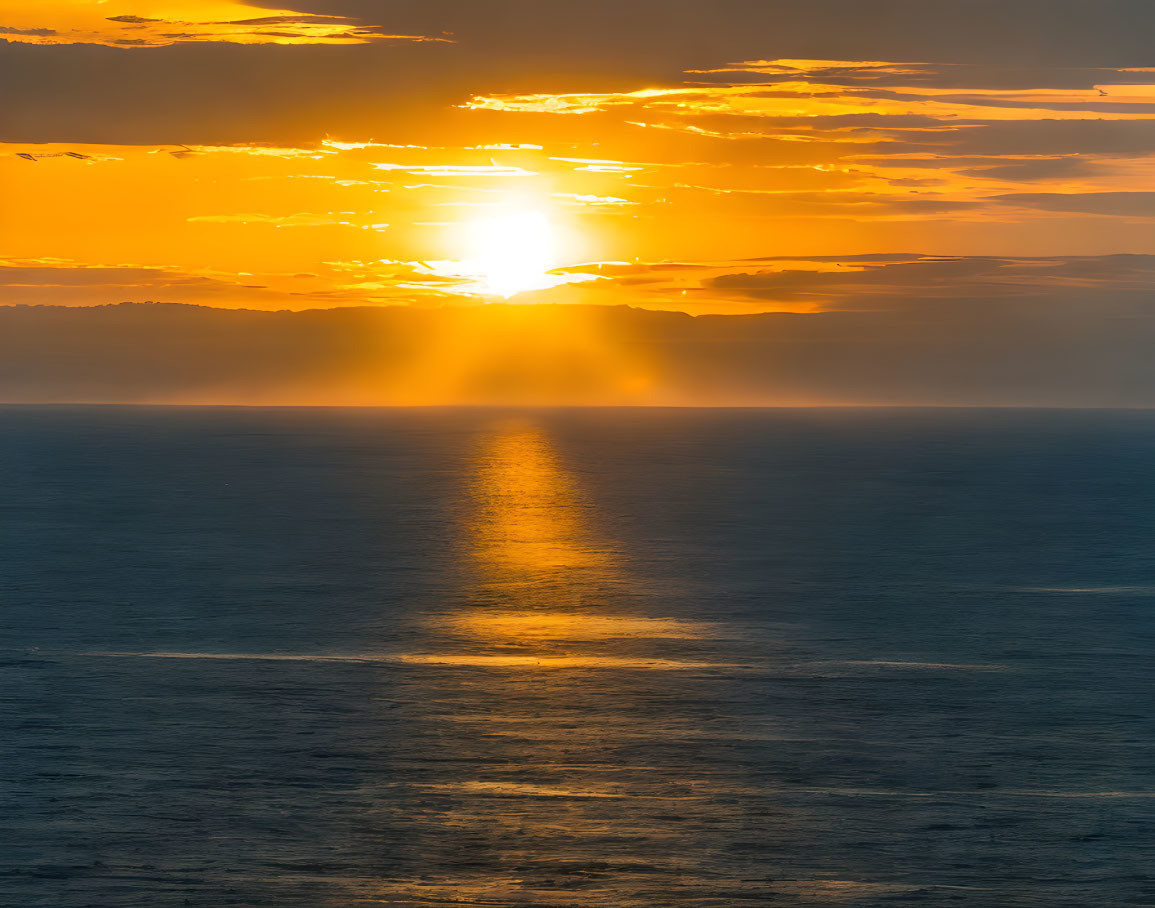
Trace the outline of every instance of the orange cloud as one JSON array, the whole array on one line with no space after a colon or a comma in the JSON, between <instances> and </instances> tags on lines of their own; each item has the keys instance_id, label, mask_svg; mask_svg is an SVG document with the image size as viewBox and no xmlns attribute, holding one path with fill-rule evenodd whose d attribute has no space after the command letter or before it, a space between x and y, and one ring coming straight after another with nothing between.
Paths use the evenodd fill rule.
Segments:
<instances>
[{"instance_id":1,"label":"orange cloud","mask_svg":"<svg viewBox=\"0 0 1155 908\"><path fill-rule=\"evenodd\" d=\"M125 48L160 47L183 43L216 42L239 44L362 44L381 41L449 41L447 37L396 34L343 17L254 7L239 0L101 0L100 4L81 0L1 0L0 5L0 37L12 42L51 45L74 44L96 44Z\"/></svg>"}]
</instances>

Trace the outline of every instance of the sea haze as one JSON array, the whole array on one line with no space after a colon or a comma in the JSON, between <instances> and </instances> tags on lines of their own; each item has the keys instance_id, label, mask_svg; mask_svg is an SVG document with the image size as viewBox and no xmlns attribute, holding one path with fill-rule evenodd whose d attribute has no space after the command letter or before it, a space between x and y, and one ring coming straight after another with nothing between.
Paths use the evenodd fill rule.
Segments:
<instances>
[{"instance_id":1,"label":"sea haze","mask_svg":"<svg viewBox=\"0 0 1155 908\"><path fill-rule=\"evenodd\" d=\"M374 410L12 406L0 408L3 784L0 905L29 906L413 905L660 906L948 904L1066 906L1155 904L1155 556L1155 414L1138 411L946 410Z\"/></svg>"}]
</instances>

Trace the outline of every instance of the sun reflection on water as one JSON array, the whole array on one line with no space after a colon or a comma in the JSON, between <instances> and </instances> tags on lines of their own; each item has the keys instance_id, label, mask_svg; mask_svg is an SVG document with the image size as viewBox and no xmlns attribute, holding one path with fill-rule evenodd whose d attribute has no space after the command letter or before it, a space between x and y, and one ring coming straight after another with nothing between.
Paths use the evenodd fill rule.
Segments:
<instances>
[{"instance_id":1,"label":"sun reflection on water","mask_svg":"<svg viewBox=\"0 0 1155 908\"><path fill-rule=\"evenodd\" d=\"M558 869L572 870L582 889L597 875L614 838L631 841L625 876L676 881L684 864L682 831L663 819L673 807L713 817L699 779L683 765L663 766L645 751L679 736L696 748L701 678L718 678L738 667L711 658L720 628L708 622L662 614L667 600L642 566L645 560L598 502L603 498L589 460L568 461L567 436L552 416L499 419L475 435L466 465L459 528L462 594L428 618L430 651L407 653L400 662L418 673L422 706L410 729L422 782L414 789L427 832L419 848L422 866L455 868L429 881L425 894L455 902L538 903L556 893ZM587 893L567 888L567 904L602 904L605 891L593 886Z\"/></svg>"},{"instance_id":2,"label":"sun reflection on water","mask_svg":"<svg viewBox=\"0 0 1155 908\"><path fill-rule=\"evenodd\" d=\"M536 581L561 571L581 571L587 581L591 572L607 580L615 568L615 554L605 542L598 540L590 526L590 510L572 476L560 465L557 454L541 428L525 421L506 424L484 439L471 491L476 508L471 529L471 552L490 582Z\"/></svg>"},{"instance_id":3,"label":"sun reflection on water","mask_svg":"<svg viewBox=\"0 0 1155 908\"><path fill-rule=\"evenodd\" d=\"M604 518L574 472L564 464L562 453L545 426L528 418L502 420L480 436L468 485L468 513L463 526L466 561L473 574L473 603L437 620L467 650L419 659L510 668L702 669L710 665L659 651L710 635L706 624L653 614L652 592L630 568L626 548L607 534Z\"/></svg>"}]
</instances>

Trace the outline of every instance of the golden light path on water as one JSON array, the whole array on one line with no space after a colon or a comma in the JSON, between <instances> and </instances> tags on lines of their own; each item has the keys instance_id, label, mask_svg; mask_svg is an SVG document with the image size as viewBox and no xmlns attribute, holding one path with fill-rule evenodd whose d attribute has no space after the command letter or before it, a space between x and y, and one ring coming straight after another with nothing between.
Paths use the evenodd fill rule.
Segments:
<instances>
[{"instance_id":1,"label":"golden light path on water","mask_svg":"<svg viewBox=\"0 0 1155 908\"><path fill-rule=\"evenodd\" d=\"M492 657L511 666L690 668L705 665L666 659L637 659L588 651L590 646L625 639L691 639L700 633L693 623L658 617L605 613L617 599L639 591L620 548L601 535L596 525L599 514L575 478L566 468L545 429L527 419L513 419L500 423L479 439L469 491L471 513L464 532L469 555L477 571L480 592L491 605L463 611L449 619L458 631L486 645L535 649L534 654L512 653Z\"/></svg>"},{"instance_id":2,"label":"golden light path on water","mask_svg":"<svg viewBox=\"0 0 1155 908\"><path fill-rule=\"evenodd\" d=\"M590 509L574 480L561 466L556 452L544 430L528 421L511 419L480 439L471 489L474 511L469 533L472 554L491 581L506 584L538 581L542 572L571 568L592 574L603 580L619 578L618 558L606 542L598 539L589 524Z\"/></svg>"},{"instance_id":3,"label":"golden light path on water","mask_svg":"<svg viewBox=\"0 0 1155 908\"><path fill-rule=\"evenodd\" d=\"M564 441L543 421L523 416L499 419L472 439L460 510L460 556L466 593L428 621L427 641L441 641L439 651L407 653L406 660L420 671L425 711L411 731L420 741L438 741L444 761L418 784L431 804L420 817L422 828L439 830L420 843L423 858L446 870L429 880L388 888L386 899L419 896L469 904L551 904L564 888L566 904L602 905L606 893L597 882L607 861L619 863L621 879L640 890L676 883L687 873L683 830L658 818L673 809L713 816L708 793L680 767L660 767L637 749L688 731L695 721L669 708L665 679L728 670L692 651L710 624L661 615L659 597L632 564L635 553L615 537L594 488L566 462ZM614 841L628 841L630 855L613 858ZM474 860L487 862L497 873L476 873Z\"/></svg>"}]
</instances>

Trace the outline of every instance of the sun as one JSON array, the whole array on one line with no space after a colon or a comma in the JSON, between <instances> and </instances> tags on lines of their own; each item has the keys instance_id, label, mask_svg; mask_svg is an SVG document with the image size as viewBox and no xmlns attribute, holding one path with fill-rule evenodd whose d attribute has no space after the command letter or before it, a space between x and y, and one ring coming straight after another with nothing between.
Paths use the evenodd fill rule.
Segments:
<instances>
[{"instance_id":1,"label":"sun","mask_svg":"<svg viewBox=\"0 0 1155 908\"><path fill-rule=\"evenodd\" d=\"M439 288L445 293L506 300L524 294L518 303L536 303L544 300L533 291L544 291L564 285L586 283L604 279L595 269L588 271L575 263L577 252L586 247L582 237L554 213L538 207L509 204L452 224L445 248L453 257L418 261L421 272L444 279Z\"/></svg>"},{"instance_id":2,"label":"sun","mask_svg":"<svg viewBox=\"0 0 1155 908\"><path fill-rule=\"evenodd\" d=\"M548 273L558 266L558 242L556 230L548 217L538 210L519 210L479 218L466 225L466 268L479 278L482 292L507 298L523 292L548 288L558 283L557 277Z\"/></svg>"}]
</instances>

